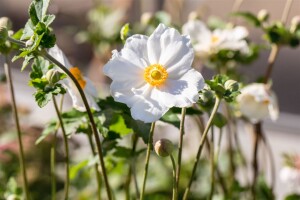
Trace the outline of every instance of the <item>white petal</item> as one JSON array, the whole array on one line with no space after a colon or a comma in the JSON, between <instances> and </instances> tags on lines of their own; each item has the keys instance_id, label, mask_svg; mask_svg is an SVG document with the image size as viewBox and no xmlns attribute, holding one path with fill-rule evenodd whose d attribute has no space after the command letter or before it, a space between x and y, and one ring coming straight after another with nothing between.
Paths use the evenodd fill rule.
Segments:
<instances>
[{"instance_id":1,"label":"white petal","mask_svg":"<svg viewBox=\"0 0 300 200\"><path fill-rule=\"evenodd\" d=\"M147 60L148 57L147 46L148 37L143 35L136 34L128 38L125 43L124 48L131 49L139 58L143 58Z\"/></svg>"},{"instance_id":2,"label":"white petal","mask_svg":"<svg viewBox=\"0 0 300 200\"><path fill-rule=\"evenodd\" d=\"M155 64L159 63L161 52L161 45L160 43L161 35L169 28L162 24L159 24L159 25L155 30L150 36L148 39L147 46L148 56L150 64Z\"/></svg>"},{"instance_id":3,"label":"white petal","mask_svg":"<svg viewBox=\"0 0 300 200\"><path fill-rule=\"evenodd\" d=\"M169 107L164 106L158 98L157 100L157 95L155 91L150 85L144 93L145 96L139 96L139 99L134 104L131 108L131 113L133 118L137 120L140 120L146 123L150 123L158 120L168 111Z\"/></svg>"},{"instance_id":4,"label":"white petal","mask_svg":"<svg viewBox=\"0 0 300 200\"><path fill-rule=\"evenodd\" d=\"M63 52L56 44L55 46L49 49L48 52L51 56L57 60L66 67L68 68L72 67L72 66Z\"/></svg>"},{"instance_id":5,"label":"white petal","mask_svg":"<svg viewBox=\"0 0 300 200\"><path fill-rule=\"evenodd\" d=\"M197 71L193 69L190 69L187 73L177 80L168 79L166 83L164 85L157 88L158 92L162 98L161 99L161 100L164 104L165 105L169 107L188 107L197 102L199 98L199 93L198 95L199 90L203 89L204 85L204 80L201 74Z\"/></svg>"},{"instance_id":6,"label":"white petal","mask_svg":"<svg viewBox=\"0 0 300 200\"><path fill-rule=\"evenodd\" d=\"M124 81L128 81L133 80L133 81L138 80L142 80L144 71L141 67L134 64L127 59L126 60L123 56L124 54L119 53L115 53L113 58L103 67L103 71L105 75L109 76L112 80ZM137 59L137 56L133 55L132 56L132 60ZM128 53L131 50L127 50Z\"/></svg>"},{"instance_id":7,"label":"white petal","mask_svg":"<svg viewBox=\"0 0 300 200\"><path fill-rule=\"evenodd\" d=\"M271 92L271 96L269 105L268 109L269 107L270 118L274 121L276 121L278 119L279 113L279 108L277 98L274 92Z\"/></svg>"},{"instance_id":8,"label":"white petal","mask_svg":"<svg viewBox=\"0 0 300 200\"><path fill-rule=\"evenodd\" d=\"M232 31L232 34L235 39L236 40L240 40L245 38L248 37L249 34L247 29L244 27L240 26L236 26Z\"/></svg>"},{"instance_id":9,"label":"white petal","mask_svg":"<svg viewBox=\"0 0 300 200\"><path fill-rule=\"evenodd\" d=\"M188 21L185 25L184 23L182 30L184 35L189 35L193 43L197 44L198 43L207 43L209 38L210 41L211 36L211 32L202 21L196 20L190 20L192 21Z\"/></svg>"}]
</instances>

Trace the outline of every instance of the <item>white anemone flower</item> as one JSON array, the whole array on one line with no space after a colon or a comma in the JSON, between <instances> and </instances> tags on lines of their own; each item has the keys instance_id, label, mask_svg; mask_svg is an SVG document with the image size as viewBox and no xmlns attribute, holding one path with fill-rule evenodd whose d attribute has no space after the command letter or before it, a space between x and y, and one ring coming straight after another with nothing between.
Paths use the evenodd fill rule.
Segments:
<instances>
[{"instance_id":1,"label":"white anemone flower","mask_svg":"<svg viewBox=\"0 0 300 200\"><path fill-rule=\"evenodd\" d=\"M146 122L153 122L159 119L172 107L188 107L197 102L199 97L198 93L204 86L204 80L201 74L191 67L193 62L194 54L189 37L183 36L174 28L169 28L161 23L149 37L142 35L133 35L127 39L123 49L119 52L114 49L112 58L104 67L104 74L108 76L112 79L112 83L110 87L112 95L116 101L124 103L131 108L131 114L134 119Z\"/></svg>"},{"instance_id":2,"label":"white anemone flower","mask_svg":"<svg viewBox=\"0 0 300 200\"><path fill-rule=\"evenodd\" d=\"M239 104L239 108L242 114L249 119L254 123L258 122L264 119L265 118L269 117L274 121L278 118L279 112L278 108L277 99L274 92L272 92L266 84L258 83L253 83L249 85L248 85L241 90L241 94L237 97L237 100Z\"/></svg>"},{"instance_id":3,"label":"white anemone flower","mask_svg":"<svg viewBox=\"0 0 300 200\"><path fill-rule=\"evenodd\" d=\"M88 103L92 109L99 111L100 109L95 100L98 95L97 91L91 80L84 76L82 74L78 67L76 67L72 66L63 52L56 44L54 47L48 50L48 53L66 67L67 67L74 77L76 78L84 92L87 99ZM71 97L73 102L73 107L78 110L83 112L87 110L86 109L83 102L79 92L76 86L70 78L67 79L62 81L63 85L67 88L67 90Z\"/></svg>"},{"instance_id":4,"label":"white anemone flower","mask_svg":"<svg viewBox=\"0 0 300 200\"><path fill-rule=\"evenodd\" d=\"M248 32L246 28L241 26L237 26L233 28L221 29L216 29L212 31L200 20L190 20L185 24L184 24L182 28L183 34L190 35L194 48L198 56L203 59L207 59L211 56L217 53L221 50L230 50L239 51L244 54L249 53L249 48L247 43L245 39L248 35Z\"/></svg>"}]
</instances>

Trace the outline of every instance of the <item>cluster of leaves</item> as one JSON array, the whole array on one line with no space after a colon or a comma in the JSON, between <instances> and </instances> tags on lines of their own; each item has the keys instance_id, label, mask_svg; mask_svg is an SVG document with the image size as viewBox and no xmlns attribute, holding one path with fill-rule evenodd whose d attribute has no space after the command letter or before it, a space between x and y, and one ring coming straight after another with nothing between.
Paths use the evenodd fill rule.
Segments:
<instances>
[{"instance_id":1,"label":"cluster of leaves","mask_svg":"<svg viewBox=\"0 0 300 200\"><path fill-rule=\"evenodd\" d=\"M20 35L20 40L26 41L26 47L20 49L21 52L13 58L13 62L14 61L20 58L25 58L22 68L23 70L36 55L36 50L46 48L50 48L54 46L56 41L56 38L52 31L50 27L51 23L55 20L55 15L47 14L47 10L50 2L50 0L34 0L30 5L28 13L30 17L22 31L22 35Z\"/></svg>"},{"instance_id":2,"label":"cluster of leaves","mask_svg":"<svg viewBox=\"0 0 300 200\"><path fill-rule=\"evenodd\" d=\"M254 15L253 13L247 12L236 12L238 13L234 13L234 15L239 16L243 18L256 27L262 29L265 33L264 38L272 44L283 45L285 46L296 47L300 44L300 26L299 22L292 22L290 26L285 25L283 22L276 21L274 22L268 22L268 16L264 17L263 18L258 15Z\"/></svg>"},{"instance_id":3,"label":"cluster of leaves","mask_svg":"<svg viewBox=\"0 0 300 200\"><path fill-rule=\"evenodd\" d=\"M53 95L54 96L60 94L65 94L66 90L59 81L62 80L67 77L66 74L62 73L58 71L55 71L56 75L54 80L53 77L51 80L45 76L46 72L54 67L54 65L50 64L49 63L49 62L45 60L41 57L36 57L33 64L32 65L32 71L30 74L31 81L30 79L29 85L37 89L38 90L34 93L35 99L39 107L43 107L51 100Z\"/></svg>"}]
</instances>

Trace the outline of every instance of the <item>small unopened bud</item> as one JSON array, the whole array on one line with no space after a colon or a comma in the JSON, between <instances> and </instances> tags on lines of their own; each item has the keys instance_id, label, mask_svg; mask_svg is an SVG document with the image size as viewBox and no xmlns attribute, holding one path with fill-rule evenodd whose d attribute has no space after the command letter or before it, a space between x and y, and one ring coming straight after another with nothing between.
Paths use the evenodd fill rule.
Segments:
<instances>
[{"instance_id":1,"label":"small unopened bud","mask_svg":"<svg viewBox=\"0 0 300 200\"><path fill-rule=\"evenodd\" d=\"M159 156L164 157L170 156L173 151L174 147L171 141L167 139L162 139L158 140L155 144L155 151Z\"/></svg>"},{"instance_id":2,"label":"small unopened bud","mask_svg":"<svg viewBox=\"0 0 300 200\"><path fill-rule=\"evenodd\" d=\"M0 20L0 27L4 26L5 27L9 30L12 29L12 23L10 19L6 17L1 17Z\"/></svg>"},{"instance_id":3,"label":"small unopened bud","mask_svg":"<svg viewBox=\"0 0 300 200\"><path fill-rule=\"evenodd\" d=\"M192 21L195 20L200 19L200 18L199 14L195 11L192 11L188 16L188 20Z\"/></svg>"},{"instance_id":4,"label":"small unopened bud","mask_svg":"<svg viewBox=\"0 0 300 200\"><path fill-rule=\"evenodd\" d=\"M146 25L148 25L153 17L153 13L150 12L146 12L141 15L141 19L139 20L141 20L141 24Z\"/></svg>"},{"instance_id":5,"label":"small unopened bud","mask_svg":"<svg viewBox=\"0 0 300 200\"><path fill-rule=\"evenodd\" d=\"M33 45L34 41L34 36L35 35L31 36L31 38L25 42L26 47L29 47Z\"/></svg>"},{"instance_id":6,"label":"small unopened bud","mask_svg":"<svg viewBox=\"0 0 300 200\"><path fill-rule=\"evenodd\" d=\"M239 89L239 85L237 81L233 80L229 79L231 80L227 80L224 85L226 90L235 91L237 91Z\"/></svg>"},{"instance_id":7,"label":"small unopened bud","mask_svg":"<svg viewBox=\"0 0 300 200\"><path fill-rule=\"evenodd\" d=\"M5 43L8 37L8 32L6 27L4 26L0 26L0 44L1 44Z\"/></svg>"},{"instance_id":8,"label":"small unopened bud","mask_svg":"<svg viewBox=\"0 0 300 200\"><path fill-rule=\"evenodd\" d=\"M291 24L290 31L293 33L298 29L300 28L300 16L294 16L291 21Z\"/></svg>"},{"instance_id":9,"label":"small unopened bud","mask_svg":"<svg viewBox=\"0 0 300 200\"><path fill-rule=\"evenodd\" d=\"M46 79L47 79L49 83L54 84L61 80L61 75L62 73L57 70L53 69L50 69L46 74Z\"/></svg>"},{"instance_id":10,"label":"small unopened bud","mask_svg":"<svg viewBox=\"0 0 300 200\"><path fill-rule=\"evenodd\" d=\"M269 12L267 10L263 9L259 11L257 15L258 20L262 22L264 22L268 20L269 18Z\"/></svg>"}]
</instances>

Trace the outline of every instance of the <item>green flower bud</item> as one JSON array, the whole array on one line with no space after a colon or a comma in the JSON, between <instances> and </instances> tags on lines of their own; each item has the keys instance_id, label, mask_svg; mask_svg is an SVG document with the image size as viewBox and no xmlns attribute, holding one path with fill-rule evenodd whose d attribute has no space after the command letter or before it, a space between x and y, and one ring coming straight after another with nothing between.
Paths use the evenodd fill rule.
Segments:
<instances>
[{"instance_id":1,"label":"green flower bud","mask_svg":"<svg viewBox=\"0 0 300 200\"><path fill-rule=\"evenodd\" d=\"M6 27L4 26L0 26L0 44L4 44L7 40L8 36L8 32Z\"/></svg>"},{"instance_id":2,"label":"green flower bud","mask_svg":"<svg viewBox=\"0 0 300 200\"><path fill-rule=\"evenodd\" d=\"M57 70L53 69L50 69L46 74L46 78L50 84L54 84L61 80L61 75L62 73Z\"/></svg>"},{"instance_id":3,"label":"green flower bud","mask_svg":"<svg viewBox=\"0 0 300 200\"><path fill-rule=\"evenodd\" d=\"M158 156L165 157L170 156L173 151L174 147L171 141L167 139L162 139L158 140L155 144L155 152L156 152Z\"/></svg>"},{"instance_id":4,"label":"green flower bud","mask_svg":"<svg viewBox=\"0 0 300 200\"><path fill-rule=\"evenodd\" d=\"M291 23L290 32L293 33L299 29L300 29L300 16L294 16L291 21Z\"/></svg>"},{"instance_id":5,"label":"green flower bud","mask_svg":"<svg viewBox=\"0 0 300 200\"><path fill-rule=\"evenodd\" d=\"M257 15L258 20L262 22L264 22L268 20L269 18L269 12L267 10L263 9L259 11Z\"/></svg>"},{"instance_id":6,"label":"green flower bud","mask_svg":"<svg viewBox=\"0 0 300 200\"><path fill-rule=\"evenodd\" d=\"M238 91L239 87L239 85L237 81L233 80L229 79L231 80L227 80L224 85L226 90L234 91Z\"/></svg>"},{"instance_id":7,"label":"green flower bud","mask_svg":"<svg viewBox=\"0 0 300 200\"><path fill-rule=\"evenodd\" d=\"M0 27L4 26L5 27L9 30L13 29L12 28L12 23L10 19L6 17L1 17L0 20Z\"/></svg>"}]
</instances>

